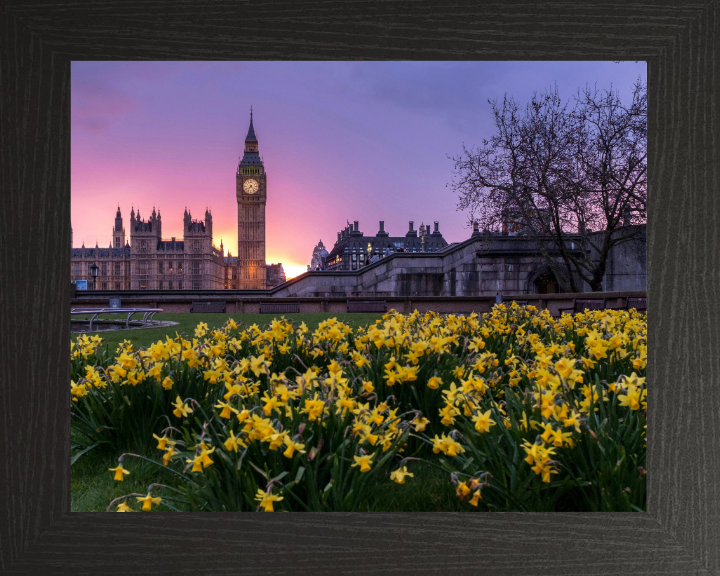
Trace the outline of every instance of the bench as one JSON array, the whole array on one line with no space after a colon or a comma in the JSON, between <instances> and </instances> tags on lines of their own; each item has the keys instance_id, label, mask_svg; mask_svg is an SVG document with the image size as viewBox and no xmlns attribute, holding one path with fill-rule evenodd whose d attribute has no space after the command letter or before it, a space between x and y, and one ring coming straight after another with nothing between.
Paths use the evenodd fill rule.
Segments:
<instances>
[{"instance_id":1,"label":"bench","mask_svg":"<svg viewBox=\"0 0 720 576\"><path fill-rule=\"evenodd\" d=\"M190 310L191 313L226 313L226 301L219 302L192 302Z\"/></svg>"},{"instance_id":2,"label":"bench","mask_svg":"<svg viewBox=\"0 0 720 576\"><path fill-rule=\"evenodd\" d=\"M283 303L276 302L272 303L266 303L260 302L260 314L267 314L300 313L300 306L299 302Z\"/></svg>"},{"instance_id":3,"label":"bench","mask_svg":"<svg viewBox=\"0 0 720 576\"><path fill-rule=\"evenodd\" d=\"M112 314L127 313L125 329L129 329L129 323L132 316L137 313L143 313L142 323L144 327L148 322L152 325L154 315L158 312L164 311L159 308L101 308L99 309L71 309L70 315L84 315L91 314L88 331L92 331L93 321L97 321L100 314Z\"/></svg>"},{"instance_id":4,"label":"bench","mask_svg":"<svg viewBox=\"0 0 720 576\"><path fill-rule=\"evenodd\" d=\"M647 313L647 297L627 297L625 305L621 310L630 310L634 308L639 312L643 313Z\"/></svg>"},{"instance_id":5,"label":"bench","mask_svg":"<svg viewBox=\"0 0 720 576\"><path fill-rule=\"evenodd\" d=\"M387 312L387 306L386 301L363 301L347 300L347 312L350 313L373 312Z\"/></svg>"},{"instance_id":6,"label":"bench","mask_svg":"<svg viewBox=\"0 0 720 576\"><path fill-rule=\"evenodd\" d=\"M594 310L602 310L606 309L607 298L597 299L583 299L577 298L573 300L573 306L569 307L562 307L557 309L561 315L563 311L571 310L574 313L584 312L585 309Z\"/></svg>"}]
</instances>

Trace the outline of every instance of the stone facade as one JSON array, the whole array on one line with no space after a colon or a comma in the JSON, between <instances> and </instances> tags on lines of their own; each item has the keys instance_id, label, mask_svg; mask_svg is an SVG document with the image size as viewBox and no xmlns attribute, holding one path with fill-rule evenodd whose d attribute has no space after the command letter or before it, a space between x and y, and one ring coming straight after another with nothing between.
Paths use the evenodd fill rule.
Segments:
<instances>
[{"instance_id":1,"label":"stone facade","mask_svg":"<svg viewBox=\"0 0 720 576\"><path fill-rule=\"evenodd\" d=\"M311 258L311 262L308 266L307 270L314 270L321 269L325 268L326 264L326 258L328 253L321 239L313 250Z\"/></svg>"},{"instance_id":2,"label":"stone facade","mask_svg":"<svg viewBox=\"0 0 720 576\"><path fill-rule=\"evenodd\" d=\"M219 249L213 245L212 213L206 208L204 220L194 220L186 207L183 219L183 240L162 239L162 219L159 211L153 211L147 221L141 218L140 211L131 210L128 242L119 205L115 217L109 248L74 248L71 228L71 281L88 280L88 288L99 290L205 290L228 289L267 289L286 281L282 264L265 264L265 227L266 177L253 126L251 113L250 127L245 142L245 152L239 163L236 174L236 197L238 204L238 256L225 255L222 241ZM98 275L94 283L90 271L92 264L98 265Z\"/></svg>"},{"instance_id":3,"label":"stone facade","mask_svg":"<svg viewBox=\"0 0 720 576\"><path fill-rule=\"evenodd\" d=\"M425 253L417 252L394 253L378 261L354 270L332 270L306 273L273 290L273 297L351 297L472 296L481 297L494 296L499 292L509 294L541 294L558 292L558 283L534 241L520 235L498 235L487 238L475 232L468 240L434 252ZM610 252L605 282L608 290L641 291L646 289L646 260L643 240L640 236L633 247L628 243L615 248ZM587 292L590 288L583 284L580 289ZM556 260L561 268L559 256Z\"/></svg>"},{"instance_id":4,"label":"stone facade","mask_svg":"<svg viewBox=\"0 0 720 576\"><path fill-rule=\"evenodd\" d=\"M281 263L277 264L266 264L267 276L267 289L282 284L286 281L284 270Z\"/></svg>"},{"instance_id":5,"label":"stone facade","mask_svg":"<svg viewBox=\"0 0 720 576\"><path fill-rule=\"evenodd\" d=\"M410 221L408 230L404 236L392 237L384 228L384 221L379 221L379 230L375 236L365 236L363 232L359 230L359 222L355 220L352 225L348 224L338 235L337 241L330 252L325 258L323 269L332 270L357 270L367 265L373 254L384 258L396 253L434 253L445 249L448 245L439 230L439 222L434 222L434 231L430 233L430 226L422 224L419 231L414 229L414 222Z\"/></svg>"}]
</instances>

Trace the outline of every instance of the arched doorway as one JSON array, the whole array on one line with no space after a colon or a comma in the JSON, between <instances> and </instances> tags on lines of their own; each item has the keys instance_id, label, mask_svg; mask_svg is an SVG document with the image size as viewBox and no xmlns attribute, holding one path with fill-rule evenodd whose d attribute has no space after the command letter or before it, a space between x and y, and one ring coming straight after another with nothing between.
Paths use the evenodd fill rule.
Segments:
<instances>
[{"instance_id":1,"label":"arched doorway","mask_svg":"<svg viewBox=\"0 0 720 576\"><path fill-rule=\"evenodd\" d=\"M549 270L542 273L536 277L533 283L535 287L535 293L540 294L553 294L559 292L559 284L554 274Z\"/></svg>"},{"instance_id":2,"label":"arched doorway","mask_svg":"<svg viewBox=\"0 0 720 576\"><path fill-rule=\"evenodd\" d=\"M543 263L538 266L528 277L527 292L535 294L552 294L560 292L560 284L555 274L547 263Z\"/></svg>"}]
</instances>

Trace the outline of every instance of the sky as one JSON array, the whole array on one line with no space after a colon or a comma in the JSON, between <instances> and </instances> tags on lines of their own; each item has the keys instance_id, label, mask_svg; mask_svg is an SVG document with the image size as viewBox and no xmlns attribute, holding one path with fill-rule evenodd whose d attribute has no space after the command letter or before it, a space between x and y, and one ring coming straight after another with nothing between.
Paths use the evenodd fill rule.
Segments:
<instances>
[{"instance_id":1,"label":"sky","mask_svg":"<svg viewBox=\"0 0 720 576\"><path fill-rule=\"evenodd\" d=\"M329 252L346 222L359 221L359 229L369 236L377 233L381 219L390 235L404 236L412 219L416 231L421 224L437 222L448 243L469 238L468 214L457 210L457 197L451 187L455 157L496 132L489 100L511 96L523 107L534 95L557 86L562 99L568 101L587 85L603 90L614 89L626 103L636 80L646 81L646 62L73 62L71 68L71 220L75 247L109 246L118 204L129 239L129 213L133 206L146 221L155 207L162 213L162 238L182 238L183 211L187 207L195 220L203 218L207 206L213 215L213 243L237 256L237 206L234 175L244 147L252 105L254 126L267 176L266 234L266 262L283 264L288 279L305 271L317 242L322 240Z\"/></svg>"}]
</instances>

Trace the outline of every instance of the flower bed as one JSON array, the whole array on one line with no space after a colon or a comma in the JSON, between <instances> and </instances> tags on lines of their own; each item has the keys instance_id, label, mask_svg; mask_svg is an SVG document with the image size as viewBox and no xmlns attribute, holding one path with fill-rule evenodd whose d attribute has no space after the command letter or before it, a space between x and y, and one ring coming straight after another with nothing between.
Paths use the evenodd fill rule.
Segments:
<instances>
[{"instance_id":1,"label":"flower bed","mask_svg":"<svg viewBox=\"0 0 720 576\"><path fill-rule=\"evenodd\" d=\"M200 323L193 337L178 335L136 351L126 340L113 355L102 354L99 338L79 337L71 349L71 398L75 458L90 450L124 451L112 473L119 482L132 470L131 459L147 459L175 475L175 485L151 484L147 494L124 495L110 503L109 510L168 509L215 511L353 511L390 480L402 485L423 480L414 474L419 459L441 468L469 509L537 511L637 511L645 509L646 423L646 317L634 311L596 311L553 319L548 312L515 305L497 305L489 314L464 316L389 312L379 322L358 329L330 318L313 331L279 318L263 328L238 326L232 319L215 331Z\"/></svg>"}]
</instances>

